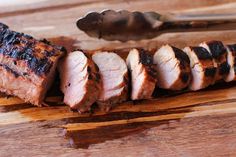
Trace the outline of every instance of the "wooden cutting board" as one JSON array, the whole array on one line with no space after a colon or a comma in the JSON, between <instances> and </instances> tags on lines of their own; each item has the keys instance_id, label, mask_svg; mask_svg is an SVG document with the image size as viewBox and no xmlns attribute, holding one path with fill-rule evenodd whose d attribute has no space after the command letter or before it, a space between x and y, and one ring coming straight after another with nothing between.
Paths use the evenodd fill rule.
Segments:
<instances>
[{"instance_id":1,"label":"wooden cutting board","mask_svg":"<svg viewBox=\"0 0 236 157\"><path fill-rule=\"evenodd\" d=\"M195 92L175 93L160 91L156 99L143 101L123 103L108 113L95 110L94 113L81 115L70 111L68 107L63 105L57 82L55 82L53 89L48 95L45 101L51 106L38 108L24 102L18 98L1 95L0 100L0 157L17 156L111 156L192 156L236 156L236 83L220 83L207 89ZM76 28L75 23L76 19L91 10L99 11L105 9L122 9L146 11L171 12L224 12L231 13L235 12L236 0L209 0L201 1L179 0L138 0L134 1L128 0L112 0L108 1L98 0L59 0L55 1L41 0L36 2L23 0L16 1L12 0L0 3L0 20L15 30L31 34L38 38L46 38L58 44L64 45L70 50L75 48L94 49L102 48L113 49L141 46L150 48L157 47L168 42L180 48L189 45L196 45L205 40L221 40L227 43L236 43L236 24L228 24L222 27L222 31L190 32L164 34L154 39L128 43L110 42L90 38ZM121 56L126 56L124 52Z\"/></svg>"}]
</instances>

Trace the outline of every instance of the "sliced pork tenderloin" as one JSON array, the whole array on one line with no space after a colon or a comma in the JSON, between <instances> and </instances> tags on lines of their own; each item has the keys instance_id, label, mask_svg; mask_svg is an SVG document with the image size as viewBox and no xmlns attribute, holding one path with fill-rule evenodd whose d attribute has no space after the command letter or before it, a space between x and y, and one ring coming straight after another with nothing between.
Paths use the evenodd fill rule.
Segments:
<instances>
[{"instance_id":1,"label":"sliced pork tenderloin","mask_svg":"<svg viewBox=\"0 0 236 157\"><path fill-rule=\"evenodd\" d=\"M187 47L183 49L185 50L184 51L188 56L190 60L190 64L192 76L192 79L189 85L189 88L194 91L202 89L207 87L213 83L214 83L214 79L216 71L216 67L215 69L214 64L213 58L209 52L208 51L208 50L202 47Z\"/></svg>"},{"instance_id":2,"label":"sliced pork tenderloin","mask_svg":"<svg viewBox=\"0 0 236 157\"><path fill-rule=\"evenodd\" d=\"M227 62L230 68L229 73L225 78L225 81L228 82L236 80L236 70L235 72L236 68L236 44L232 44L230 45L226 45L227 53Z\"/></svg>"},{"instance_id":3,"label":"sliced pork tenderloin","mask_svg":"<svg viewBox=\"0 0 236 157\"><path fill-rule=\"evenodd\" d=\"M113 105L126 101L128 97L128 83L129 81L128 76L128 72L126 64L122 58L116 54L112 52L95 52L92 56L93 61L96 63L99 68L101 76L102 82L103 82L102 91L97 102L101 108L105 110L109 110Z\"/></svg>"},{"instance_id":4,"label":"sliced pork tenderloin","mask_svg":"<svg viewBox=\"0 0 236 157\"><path fill-rule=\"evenodd\" d=\"M191 79L190 61L187 55L182 50L172 46L168 45L163 45L154 55L154 64L156 64L158 84L160 88L174 90L180 90L185 88L188 86Z\"/></svg>"},{"instance_id":5,"label":"sliced pork tenderloin","mask_svg":"<svg viewBox=\"0 0 236 157\"><path fill-rule=\"evenodd\" d=\"M98 68L94 63L89 55L87 55L81 51L76 51L67 55L62 61L59 67L60 76L61 80L61 89L64 94L64 103L68 105L73 109L77 109L80 112L84 112L89 111L91 106L98 98L101 90L102 84L101 80L100 79L99 69Z\"/></svg>"},{"instance_id":6,"label":"sliced pork tenderloin","mask_svg":"<svg viewBox=\"0 0 236 157\"><path fill-rule=\"evenodd\" d=\"M41 106L47 91L50 87L54 79L56 67L59 59L64 55L66 50L64 48L52 45L46 40L39 41L28 35L10 30L6 25L0 23L0 69L1 73L0 78L0 91L12 95L17 96L24 100L24 101L29 102L35 105Z\"/></svg>"},{"instance_id":7,"label":"sliced pork tenderloin","mask_svg":"<svg viewBox=\"0 0 236 157\"><path fill-rule=\"evenodd\" d=\"M156 70L153 63L153 59L151 55L143 49L132 49L129 53L127 58L126 61L128 68L131 74L131 100L147 99L151 98L157 82L157 79Z\"/></svg>"},{"instance_id":8,"label":"sliced pork tenderloin","mask_svg":"<svg viewBox=\"0 0 236 157\"><path fill-rule=\"evenodd\" d=\"M209 42L204 42L199 45L207 49L211 54L214 60L214 65L217 69L216 68L215 82L219 81L227 77L229 73L230 67L227 62L227 51L224 45L221 41L207 41Z\"/></svg>"}]
</instances>

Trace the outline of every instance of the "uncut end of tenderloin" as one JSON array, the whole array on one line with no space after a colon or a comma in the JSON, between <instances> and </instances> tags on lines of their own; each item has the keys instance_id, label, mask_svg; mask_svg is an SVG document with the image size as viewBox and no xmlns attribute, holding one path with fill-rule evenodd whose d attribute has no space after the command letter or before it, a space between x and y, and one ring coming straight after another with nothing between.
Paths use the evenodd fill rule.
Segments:
<instances>
[{"instance_id":1,"label":"uncut end of tenderloin","mask_svg":"<svg viewBox=\"0 0 236 157\"><path fill-rule=\"evenodd\" d=\"M10 30L6 25L0 23L0 68L1 72L0 79L0 91L12 95L17 96L27 102L29 102L35 105L41 106L47 91L50 87L53 81L55 76L55 72L58 61L67 51L62 47L56 46L51 44L45 40L35 40L32 36Z\"/></svg>"}]
</instances>

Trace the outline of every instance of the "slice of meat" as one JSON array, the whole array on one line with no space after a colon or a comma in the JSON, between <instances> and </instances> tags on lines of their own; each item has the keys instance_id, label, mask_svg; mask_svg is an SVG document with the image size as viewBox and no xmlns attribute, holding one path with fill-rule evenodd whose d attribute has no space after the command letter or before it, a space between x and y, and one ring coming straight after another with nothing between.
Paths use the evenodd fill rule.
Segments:
<instances>
[{"instance_id":1,"label":"slice of meat","mask_svg":"<svg viewBox=\"0 0 236 157\"><path fill-rule=\"evenodd\" d=\"M26 101L39 106L42 105L45 95L48 89L51 85L54 79L55 72L58 60L63 56L66 50L64 48L52 45L46 40L39 41L28 35L10 30L6 25L0 23L0 60L1 70L4 74L0 75L0 91L8 94L17 96Z\"/></svg>"},{"instance_id":2,"label":"slice of meat","mask_svg":"<svg viewBox=\"0 0 236 157\"><path fill-rule=\"evenodd\" d=\"M136 49L132 49L129 53L128 58L127 56L126 62L130 71L131 75L131 100L147 99L151 98L157 82L156 70L153 63L153 59L152 56L142 49L140 50Z\"/></svg>"},{"instance_id":3,"label":"slice of meat","mask_svg":"<svg viewBox=\"0 0 236 157\"><path fill-rule=\"evenodd\" d=\"M236 80L236 72L235 74L236 70L235 72L236 68L236 44L231 44L233 45L228 45L226 46L227 52L227 62L230 68L229 73L225 78L225 81L228 82Z\"/></svg>"},{"instance_id":4,"label":"slice of meat","mask_svg":"<svg viewBox=\"0 0 236 157\"><path fill-rule=\"evenodd\" d=\"M80 112L84 112L89 111L92 104L98 99L101 89L102 84L101 83L99 71L98 67L97 67L89 56L84 53L80 51L76 51L67 55L67 57L63 59L61 65L60 63L59 69L61 81L61 90L63 91L64 95L64 103L68 105L73 109L77 109Z\"/></svg>"},{"instance_id":5,"label":"slice of meat","mask_svg":"<svg viewBox=\"0 0 236 157\"><path fill-rule=\"evenodd\" d=\"M216 82L223 79L223 78L227 77L227 76L229 72L230 68L227 62L227 51L225 47L221 41L207 41L209 42L204 42L199 45L207 49L211 54L213 58L215 63L214 63L216 68L217 68L216 72L215 79L214 79Z\"/></svg>"},{"instance_id":6,"label":"slice of meat","mask_svg":"<svg viewBox=\"0 0 236 157\"><path fill-rule=\"evenodd\" d=\"M214 66L214 62L212 57L208 50L202 47L185 47L184 50L188 56L190 60L191 71L192 75L192 79L189 85L189 88L192 90L199 90L207 87L213 83L214 83L214 79L216 71L216 69Z\"/></svg>"},{"instance_id":7,"label":"slice of meat","mask_svg":"<svg viewBox=\"0 0 236 157\"><path fill-rule=\"evenodd\" d=\"M114 104L120 103L126 101L128 97L128 72L126 64L122 58L116 54L111 52L97 52L92 55L92 60L96 63L99 68L103 84L102 91L97 102L100 106L101 108L105 110L109 110Z\"/></svg>"},{"instance_id":8,"label":"slice of meat","mask_svg":"<svg viewBox=\"0 0 236 157\"><path fill-rule=\"evenodd\" d=\"M163 45L154 55L154 64L156 64L158 84L160 88L174 90L179 90L183 89L187 87L191 79L190 61L188 57L182 50L172 46L168 45Z\"/></svg>"}]
</instances>

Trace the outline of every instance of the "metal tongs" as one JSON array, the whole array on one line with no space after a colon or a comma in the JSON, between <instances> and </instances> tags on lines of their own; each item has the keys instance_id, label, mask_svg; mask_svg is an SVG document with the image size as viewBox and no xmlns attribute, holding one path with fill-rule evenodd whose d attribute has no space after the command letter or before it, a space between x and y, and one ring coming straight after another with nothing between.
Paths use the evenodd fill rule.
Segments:
<instances>
[{"instance_id":1,"label":"metal tongs","mask_svg":"<svg viewBox=\"0 0 236 157\"><path fill-rule=\"evenodd\" d=\"M135 40L148 39L153 38L161 34L169 32L199 31L205 31L209 29L219 30L220 28L216 26L218 26L227 23L232 23L236 22L236 14L203 14L181 13L169 13L161 15L161 14L154 12L131 12L124 10L120 11L106 10L100 13L96 12L92 12L81 18L77 22L77 27L83 31L91 37L102 38L106 40L117 40L122 41Z\"/></svg>"}]
</instances>

